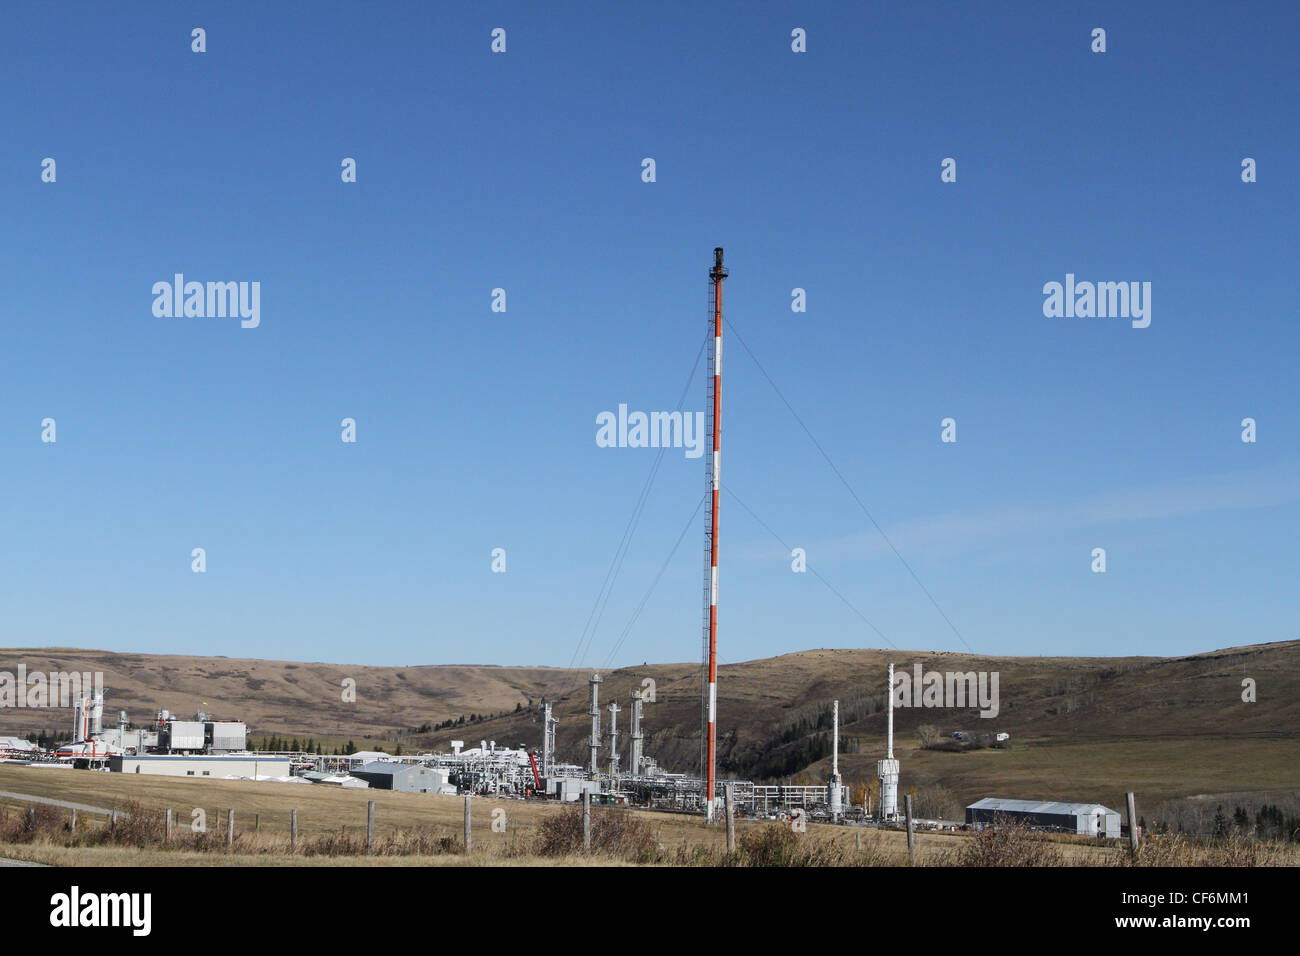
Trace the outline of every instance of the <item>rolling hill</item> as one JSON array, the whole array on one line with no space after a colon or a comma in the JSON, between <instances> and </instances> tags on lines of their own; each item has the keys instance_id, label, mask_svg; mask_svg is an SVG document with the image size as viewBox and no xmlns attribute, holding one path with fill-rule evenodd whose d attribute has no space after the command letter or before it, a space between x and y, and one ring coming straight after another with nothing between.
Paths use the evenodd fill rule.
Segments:
<instances>
[{"instance_id":1,"label":"rolling hill","mask_svg":"<svg viewBox=\"0 0 1300 956\"><path fill-rule=\"evenodd\" d=\"M955 806L987 795L1097 800L1116 807L1130 788L1156 800L1213 792L1300 790L1300 641L1285 641L1173 658L992 657L929 651L811 650L719 668L719 766L722 773L761 779L822 782L829 770L829 703L841 699L841 770L850 784L868 786L884 750L886 666L999 673L1000 707L997 717L981 718L977 709L903 708L895 712L896 754L902 762L902 785ZM108 692L106 721L123 708L140 724L161 706L182 714L202 708L216 716L247 720L252 734L339 741L351 739L444 749L452 738L537 747L541 726L531 700L555 699L560 759L586 763L588 671L540 667L451 666L379 667L54 649L2 649L0 669L103 671ZM602 726L608 728L607 702L616 698L625 709L620 717L621 749L626 754L630 693L648 677L655 681L656 701L645 706L645 751L668 769L693 773L697 767L700 738L700 669L698 664L658 664L606 672L601 688ZM925 724L947 736L954 730L1010 733L1010 749L948 753L921 748L918 730ZM71 725L70 711L0 710L0 735ZM411 730L463 717L467 722L432 733ZM1256 681L1257 702L1242 702L1242 681ZM343 703L344 680L356 681L356 703Z\"/></svg>"}]
</instances>

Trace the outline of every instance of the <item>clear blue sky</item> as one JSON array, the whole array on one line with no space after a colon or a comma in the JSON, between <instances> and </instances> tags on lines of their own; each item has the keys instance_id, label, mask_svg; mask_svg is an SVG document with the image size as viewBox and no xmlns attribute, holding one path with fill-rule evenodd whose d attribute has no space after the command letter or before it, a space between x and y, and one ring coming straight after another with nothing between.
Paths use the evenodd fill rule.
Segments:
<instances>
[{"instance_id":1,"label":"clear blue sky","mask_svg":"<svg viewBox=\"0 0 1300 956\"><path fill-rule=\"evenodd\" d=\"M609 409L673 409L706 330L707 272L715 244L727 248L726 314L962 635L964 646L889 549L734 338L724 350L724 482L897 646L1015 654L1173 654L1297 637L1295 577L1300 561L1300 389L1297 385L1297 6L1293 4L725 4L187 3L10 5L0 18L0 244L0 643L370 663L569 664L655 451L596 447L595 415ZM734 502L723 496L720 653L731 662L813 647L882 646L879 637ZM584 664L603 664L704 491L704 462L670 449ZM699 659L703 515L699 515L613 663ZM190 279L261 282L261 323L153 316L151 286L179 271ZM1153 322L1044 317L1042 286L1069 273L1095 281L1151 281ZM705 409L704 377L695 377L686 407ZM492 28L507 29L507 53L489 52ZM357 159L358 182L340 182L342 157ZM942 158L957 159L958 182L940 183ZM940 443L942 418L957 419L958 442ZM790 51L792 28L807 29L808 53ZM340 441L342 418L357 419L357 444ZM1107 29L1107 53L1090 52L1092 28ZM1258 442L1240 441L1242 418L1258 420ZM190 52L193 27L207 29L207 53ZM206 548L207 573L190 572L192 548ZM1091 573L1092 548L1107 549L1107 573ZM792 288L807 289L807 313L790 311ZM1258 183L1240 181L1245 156L1258 161ZM57 160L57 183L41 183L42 158ZM490 572L494 547L507 549L507 573ZM57 443L40 442L43 418L57 420ZM494 287L507 289L507 312L489 310ZM642 158L656 159L657 183L641 182Z\"/></svg>"}]
</instances>

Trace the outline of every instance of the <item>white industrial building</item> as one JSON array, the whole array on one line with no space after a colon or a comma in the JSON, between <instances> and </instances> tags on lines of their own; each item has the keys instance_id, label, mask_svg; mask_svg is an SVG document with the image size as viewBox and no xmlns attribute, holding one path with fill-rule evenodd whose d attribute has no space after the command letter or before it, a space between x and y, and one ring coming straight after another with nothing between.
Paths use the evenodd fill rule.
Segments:
<instances>
[{"instance_id":1,"label":"white industrial building","mask_svg":"<svg viewBox=\"0 0 1300 956\"><path fill-rule=\"evenodd\" d=\"M989 825L1003 820L1056 831L1117 839L1121 836L1120 813L1095 803L1073 803L995 798L985 798L966 807L966 824Z\"/></svg>"},{"instance_id":2,"label":"white industrial building","mask_svg":"<svg viewBox=\"0 0 1300 956\"><path fill-rule=\"evenodd\" d=\"M110 772L204 778L287 778L292 774L289 757L272 757L246 753L229 755L114 755L107 760Z\"/></svg>"},{"instance_id":3,"label":"white industrial building","mask_svg":"<svg viewBox=\"0 0 1300 956\"><path fill-rule=\"evenodd\" d=\"M39 750L35 743L22 738L7 736L0 736L0 758L11 756L20 757L30 754Z\"/></svg>"}]
</instances>

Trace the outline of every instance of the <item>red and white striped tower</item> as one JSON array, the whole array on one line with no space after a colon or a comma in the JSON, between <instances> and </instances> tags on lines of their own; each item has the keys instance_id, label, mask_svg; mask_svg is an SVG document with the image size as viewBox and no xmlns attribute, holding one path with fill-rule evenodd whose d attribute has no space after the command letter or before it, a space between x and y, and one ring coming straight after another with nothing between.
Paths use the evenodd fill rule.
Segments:
<instances>
[{"instance_id":1,"label":"red and white striped tower","mask_svg":"<svg viewBox=\"0 0 1300 956\"><path fill-rule=\"evenodd\" d=\"M718 548L718 515L720 484L720 425L721 393L720 386L723 320L723 281L728 276L723 264L723 248L714 249L715 263L709 274L712 285L712 362L713 366L711 424L712 444L710 464L711 479L708 550L709 554L709 582L706 737L705 794L707 820L712 821L714 816L716 745Z\"/></svg>"}]
</instances>

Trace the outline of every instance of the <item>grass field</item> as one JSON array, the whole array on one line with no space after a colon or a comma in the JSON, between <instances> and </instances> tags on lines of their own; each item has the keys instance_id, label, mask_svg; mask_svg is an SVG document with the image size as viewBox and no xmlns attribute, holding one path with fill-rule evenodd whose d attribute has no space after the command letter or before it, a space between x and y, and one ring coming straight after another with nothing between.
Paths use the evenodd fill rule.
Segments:
<instances>
[{"instance_id":1,"label":"grass field","mask_svg":"<svg viewBox=\"0 0 1300 956\"><path fill-rule=\"evenodd\" d=\"M160 814L170 807L179 822L187 826L197 808L205 811L208 830L223 833L227 809L235 810L236 831L257 853L189 852L117 847L77 847L0 844L0 856L61 865L229 865L255 862L259 865L371 864L376 865L531 865L588 865L592 858L578 856L540 859L526 850L542 819L569 809L556 804L483 797L472 800L474 855L457 855L360 857L343 861L338 857L307 857L269 852L281 843L287 851L291 811L297 808L301 841L346 831L359 840L365 833L368 801L376 804L376 840L421 827L460 841L463 828L463 797L423 795L377 790L348 790L316 785L138 776L0 765L0 790L116 810L133 801L149 812ZM707 826L699 816L643 811L627 811L647 824L661 848L689 855L698 847L719 855L725 850L725 831L721 825ZM856 851L859 833L879 862L902 864L906 859L906 838L901 832L854 829L811 823L799 838L815 844L828 843ZM918 835L918 862L932 861L965 835L926 833ZM1067 848L1080 861L1114 851L1093 846ZM0 805L14 812L26 812L29 802L0 797ZM103 826L106 818L81 812L78 826ZM737 825L740 835L771 823L741 819ZM498 833L491 826L495 809L504 811L506 828ZM625 812L595 808L595 814Z\"/></svg>"},{"instance_id":2,"label":"grass field","mask_svg":"<svg viewBox=\"0 0 1300 956\"><path fill-rule=\"evenodd\" d=\"M341 866L563 866L626 865L630 862L618 852L540 854L537 841L546 820L575 810L555 804L483 797L473 799L473 854L461 853L464 798L336 788L315 785L134 776L0 765L0 790L126 812L130 807L155 820L169 807L181 827L188 827L198 809L204 811L209 836L203 849L169 848L143 841L136 845L96 845L108 822L102 814L79 812L77 838L62 830L70 811L51 808L42 812L56 820L58 829L31 840L0 839L0 856L59 866ZM898 866L907 864L906 836L903 832L809 823L806 832L794 835L788 824L742 820L736 824L742 848L750 842L771 856L774 833L781 860L797 854L803 865ZM725 862L725 829L720 825L707 825L699 816L595 808L592 813L641 821L656 864L675 865ZM1070 837L1034 838L1031 849L1041 853L1046 843L1051 865L1112 865L1124 862L1123 846ZM955 865L977 838L966 832L919 832L916 838L916 865ZM448 850L425 853L403 852L403 841L416 831L447 840ZM376 803L376 854L371 856L362 847L369 801ZM11 823L30 811L31 802L0 796L0 808ZM1271 850L1251 863L1300 863L1300 853ZM1163 863L1225 863L1223 858L1166 854ZM289 846L290 812L298 810L299 838L297 853ZM235 845L225 846L226 810L235 810ZM504 828L493 828L494 810L503 812ZM79 839L88 845L67 845Z\"/></svg>"},{"instance_id":3,"label":"grass field","mask_svg":"<svg viewBox=\"0 0 1300 956\"><path fill-rule=\"evenodd\" d=\"M250 833L260 815L259 833L264 836L289 835L291 810L297 809L300 835L305 838L347 830L357 836L365 833L368 801L376 803L376 837L423 827L460 839L463 831L463 797L404 793L380 790L353 790L319 785L156 777L0 765L0 790L113 809L134 801L159 814L170 808L178 821L188 825L197 809L204 810L209 830L224 829L226 810L235 810L237 833ZM530 834L542 817L562 809L557 804L482 797L472 800L474 844L486 851L497 845L505 846ZM726 838L718 827L706 827L698 816L633 811L648 821L660 843L723 847ZM495 832L492 828L493 810L505 811L505 832ZM26 809L30 804L0 797L0 806ZM812 824L809 832L831 828Z\"/></svg>"}]
</instances>

